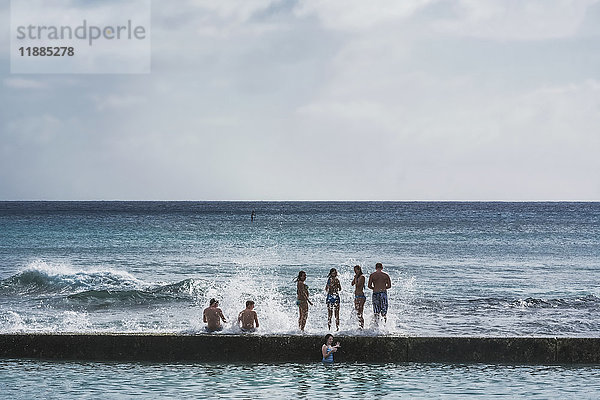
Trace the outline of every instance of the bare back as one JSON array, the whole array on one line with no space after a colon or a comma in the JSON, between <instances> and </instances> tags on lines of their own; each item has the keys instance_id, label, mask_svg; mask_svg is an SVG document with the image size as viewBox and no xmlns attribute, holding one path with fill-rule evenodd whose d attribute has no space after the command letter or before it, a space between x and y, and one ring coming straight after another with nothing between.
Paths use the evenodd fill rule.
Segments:
<instances>
[{"instance_id":1,"label":"bare back","mask_svg":"<svg viewBox=\"0 0 600 400\"><path fill-rule=\"evenodd\" d=\"M204 320L207 324L207 328L210 330L216 330L221 328L221 320L225 321L225 319L220 308L216 307L209 307L204 310L203 316L204 314Z\"/></svg>"},{"instance_id":2,"label":"bare back","mask_svg":"<svg viewBox=\"0 0 600 400\"><path fill-rule=\"evenodd\" d=\"M391 280L388 274L380 270L378 270L370 275L368 283L368 287L373 290L374 293L382 292L386 292L391 286Z\"/></svg>"},{"instance_id":3,"label":"bare back","mask_svg":"<svg viewBox=\"0 0 600 400\"><path fill-rule=\"evenodd\" d=\"M257 313L255 311L248 309L244 309L246 310L241 311L239 315L238 319L242 324L241 328L247 330L256 328L255 327L255 320L258 325Z\"/></svg>"}]
</instances>

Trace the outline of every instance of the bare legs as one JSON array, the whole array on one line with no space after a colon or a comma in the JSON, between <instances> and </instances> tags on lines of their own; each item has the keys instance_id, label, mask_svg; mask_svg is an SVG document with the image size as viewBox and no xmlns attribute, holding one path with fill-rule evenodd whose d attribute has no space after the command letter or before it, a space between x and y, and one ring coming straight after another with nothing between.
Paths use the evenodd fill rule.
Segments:
<instances>
[{"instance_id":1,"label":"bare legs","mask_svg":"<svg viewBox=\"0 0 600 400\"><path fill-rule=\"evenodd\" d=\"M304 331L308 315L308 302L306 301L301 301L299 305L299 320L298 320L300 331Z\"/></svg>"},{"instance_id":2,"label":"bare legs","mask_svg":"<svg viewBox=\"0 0 600 400\"><path fill-rule=\"evenodd\" d=\"M331 330L331 325L332 315L335 314L336 324L336 330L339 331L340 318L339 315L340 307L340 303L336 302L337 303L327 303L328 315L328 329Z\"/></svg>"},{"instance_id":3,"label":"bare legs","mask_svg":"<svg viewBox=\"0 0 600 400\"><path fill-rule=\"evenodd\" d=\"M364 328L364 316L363 318L364 305L366 300L367 299L363 297L361 298L355 298L354 304L358 319L360 328Z\"/></svg>"}]
</instances>

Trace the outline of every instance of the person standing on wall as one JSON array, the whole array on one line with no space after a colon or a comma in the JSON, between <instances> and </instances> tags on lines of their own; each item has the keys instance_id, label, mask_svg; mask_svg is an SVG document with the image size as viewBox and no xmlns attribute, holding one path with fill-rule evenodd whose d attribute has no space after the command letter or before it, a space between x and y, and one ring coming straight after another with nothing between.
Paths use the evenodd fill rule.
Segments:
<instances>
[{"instance_id":1,"label":"person standing on wall","mask_svg":"<svg viewBox=\"0 0 600 400\"><path fill-rule=\"evenodd\" d=\"M387 290L391 288L391 280L388 274L384 273L382 263L377 263L375 267L376 271L369 276L368 287L373 290L372 299L376 324L379 320L379 316L383 317L385 322L387 322L388 301Z\"/></svg>"}]
</instances>

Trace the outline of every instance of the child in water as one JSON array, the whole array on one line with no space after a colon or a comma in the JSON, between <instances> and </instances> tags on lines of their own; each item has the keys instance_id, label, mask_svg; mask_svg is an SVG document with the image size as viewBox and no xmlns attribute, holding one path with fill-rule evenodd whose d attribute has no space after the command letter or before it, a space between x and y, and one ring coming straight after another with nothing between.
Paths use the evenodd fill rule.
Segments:
<instances>
[{"instance_id":1,"label":"child in water","mask_svg":"<svg viewBox=\"0 0 600 400\"><path fill-rule=\"evenodd\" d=\"M258 317L257 319L257 314L254 310L254 302L249 299L246 303L246 308L239 313L238 319L238 323L240 323L242 332L254 332L259 326ZM256 328L254 327L256 323Z\"/></svg>"},{"instance_id":2,"label":"child in water","mask_svg":"<svg viewBox=\"0 0 600 400\"><path fill-rule=\"evenodd\" d=\"M328 333L325 337L325 344L323 344L322 349L322 357L323 355L322 362L325 363L332 363L334 362L333 357L333 353L338 351L340 344L338 341L334 346L332 346L333 340L333 335L329 334Z\"/></svg>"}]
</instances>

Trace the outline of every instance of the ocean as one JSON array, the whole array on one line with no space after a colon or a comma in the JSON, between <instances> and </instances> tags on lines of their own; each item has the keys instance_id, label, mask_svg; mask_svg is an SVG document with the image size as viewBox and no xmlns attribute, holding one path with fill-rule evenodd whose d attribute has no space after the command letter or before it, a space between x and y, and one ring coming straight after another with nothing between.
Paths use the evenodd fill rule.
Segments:
<instances>
[{"instance_id":1,"label":"ocean","mask_svg":"<svg viewBox=\"0 0 600 400\"><path fill-rule=\"evenodd\" d=\"M340 335L503 336L599 337L600 325L600 203L391 202L0 202L0 333L115 332L163 332L189 334L203 332L202 313L210 298L217 298L228 321L220 335L240 332L235 322L247 299L255 301L260 324L257 334L298 334L295 276L304 269L313 305L310 309L305 332L321 336L328 332L324 289L330 267L338 270L342 287ZM397 371L385 376L390 387L403 377L427 386L428 379L470 379L501 394L522 392L503 392L485 377L502 374L534 395L539 385L532 375L544 380L586 381L598 375L596 369L488 366L403 365L378 369ZM22 369L47 370L64 377L81 368L82 378L96 368L116 376L136 369L148 374L173 373L182 379L211 371L237 380L248 367L243 365L82 364L0 359L0 385L9 390L11 371ZM360 331L353 309L352 266L359 264L368 275L379 261L392 279L388 322L377 326L372 319L370 295L365 306L366 328ZM360 365L303 371L304 365L281 365L290 375L339 375L338 379L369 376L370 365ZM296 394L296 380L281 380L282 393ZM549 392L540 391L539 398L550 398L557 391L547 385ZM272 366L254 364L253 369L269 374ZM56 398L69 393L57 388ZM414 398L426 392L404 393ZM363 389L370 395L370 386L365 383ZM573 392L583 399L587 392ZM312 398L310 386L304 395ZM465 378L465 370L474 376Z\"/></svg>"}]
</instances>

